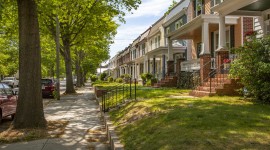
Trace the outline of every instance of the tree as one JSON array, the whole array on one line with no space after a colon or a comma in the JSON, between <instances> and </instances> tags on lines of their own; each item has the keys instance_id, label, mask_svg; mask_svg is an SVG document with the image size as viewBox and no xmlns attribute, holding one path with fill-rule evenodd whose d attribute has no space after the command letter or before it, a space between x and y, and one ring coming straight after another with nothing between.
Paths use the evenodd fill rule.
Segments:
<instances>
[{"instance_id":1,"label":"tree","mask_svg":"<svg viewBox=\"0 0 270 150\"><path fill-rule=\"evenodd\" d=\"M105 36L109 33L114 32L116 28L113 30L106 30L110 28L111 24L114 17L118 16L121 21L124 14L124 9L130 11L134 8L137 8L141 0L125 0L120 2L117 0L110 1L88 0L81 1L65 0L53 0L41 0L40 5L38 5L42 8L46 7L46 9L39 9L42 10L46 10L41 13L43 17L44 23L47 27L52 35L55 36L55 23L54 19L56 15L59 17L60 24L61 38L61 44L62 44L60 52L63 57L65 62L66 76L66 93L74 93L75 91L73 86L72 77L72 52L74 51L73 46L80 45L82 41L80 37L87 38L90 40L97 35ZM111 40L111 37L106 39ZM81 36L82 34L88 36Z\"/></svg>"},{"instance_id":2,"label":"tree","mask_svg":"<svg viewBox=\"0 0 270 150\"><path fill-rule=\"evenodd\" d=\"M169 7L166 13L164 13L168 15L171 11L178 3L176 0L172 0L172 3Z\"/></svg>"},{"instance_id":3,"label":"tree","mask_svg":"<svg viewBox=\"0 0 270 150\"><path fill-rule=\"evenodd\" d=\"M34 128L38 127L41 128L46 127L46 121L44 116L42 99L41 92L41 60L40 43L39 26L38 21L37 8L35 0L17 0L18 8L19 32L19 62L20 82L19 95L14 125L15 128Z\"/></svg>"},{"instance_id":4,"label":"tree","mask_svg":"<svg viewBox=\"0 0 270 150\"><path fill-rule=\"evenodd\" d=\"M18 20L17 9L16 4L15 6L13 2L8 1L2 2L4 1L0 1L0 15L1 13L0 22L0 53L1 57L0 74L6 76L11 76L18 72Z\"/></svg>"},{"instance_id":5,"label":"tree","mask_svg":"<svg viewBox=\"0 0 270 150\"><path fill-rule=\"evenodd\" d=\"M268 37L260 39L256 39L254 35L251 41L247 42L245 42L243 46L240 47L235 49L234 52L238 55L238 59L236 60L232 63L230 73L231 73L233 77L238 77L241 79L241 83L245 86L249 94L250 94L259 100L264 101L270 102L270 47L270 37Z\"/></svg>"}]
</instances>

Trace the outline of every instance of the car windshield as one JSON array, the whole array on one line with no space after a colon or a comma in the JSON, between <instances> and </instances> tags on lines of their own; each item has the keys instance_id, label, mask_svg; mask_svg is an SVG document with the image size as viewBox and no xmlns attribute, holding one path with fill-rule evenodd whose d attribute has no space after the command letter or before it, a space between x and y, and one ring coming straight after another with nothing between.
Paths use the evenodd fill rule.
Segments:
<instances>
[{"instance_id":1,"label":"car windshield","mask_svg":"<svg viewBox=\"0 0 270 150\"><path fill-rule=\"evenodd\" d=\"M52 82L52 80L50 79L42 79L41 82L43 84L51 84Z\"/></svg>"},{"instance_id":2,"label":"car windshield","mask_svg":"<svg viewBox=\"0 0 270 150\"><path fill-rule=\"evenodd\" d=\"M14 80L14 77L7 77L5 78L3 79L5 80Z\"/></svg>"},{"instance_id":3,"label":"car windshield","mask_svg":"<svg viewBox=\"0 0 270 150\"><path fill-rule=\"evenodd\" d=\"M3 95L7 95L5 94L9 95L12 95L12 91L10 87L8 85L1 83L0 86L0 94Z\"/></svg>"}]
</instances>

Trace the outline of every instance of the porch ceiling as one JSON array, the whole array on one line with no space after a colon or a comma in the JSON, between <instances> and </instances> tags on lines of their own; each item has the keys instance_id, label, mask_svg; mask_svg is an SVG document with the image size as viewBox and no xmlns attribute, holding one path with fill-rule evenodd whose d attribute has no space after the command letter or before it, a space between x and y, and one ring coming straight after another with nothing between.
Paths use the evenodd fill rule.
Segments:
<instances>
[{"instance_id":1,"label":"porch ceiling","mask_svg":"<svg viewBox=\"0 0 270 150\"><path fill-rule=\"evenodd\" d=\"M251 16L260 16L262 12L268 9L270 9L270 1L268 0L225 0L225 1L211 8L213 10L211 11L217 12L222 15L234 15Z\"/></svg>"},{"instance_id":2,"label":"porch ceiling","mask_svg":"<svg viewBox=\"0 0 270 150\"><path fill-rule=\"evenodd\" d=\"M252 11L264 11L268 9L270 9L270 0L258 0L258 1L248 5L239 9L239 10Z\"/></svg>"},{"instance_id":3,"label":"porch ceiling","mask_svg":"<svg viewBox=\"0 0 270 150\"><path fill-rule=\"evenodd\" d=\"M169 37L173 40L182 39L184 40L189 39L193 39L196 37L201 36L202 32L202 25L204 21L209 23L209 29L210 33L212 31L218 30L219 23L219 19L217 15L203 15L194 19L181 27L177 30L169 34L168 37ZM227 17L226 18L226 24L237 24L237 21L238 17L235 17L229 16Z\"/></svg>"}]
</instances>

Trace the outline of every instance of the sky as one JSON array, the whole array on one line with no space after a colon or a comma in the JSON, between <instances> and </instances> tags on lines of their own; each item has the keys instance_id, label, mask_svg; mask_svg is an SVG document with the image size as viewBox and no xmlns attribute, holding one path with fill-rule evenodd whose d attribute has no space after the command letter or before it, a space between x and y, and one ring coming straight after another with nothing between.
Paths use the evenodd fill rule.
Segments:
<instances>
[{"instance_id":1,"label":"sky","mask_svg":"<svg viewBox=\"0 0 270 150\"><path fill-rule=\"evenodd\" d=\"M117 34L114 39L114 44L110 45L110 54L111 58L115 56L118 52L123 50L137 38L141 34L145 31L153 24L162 17L172 3L172 0L142 0L142 2L137 10L133 10L132 13L127 14L124 18L125 18L126 22L125 24L120 24L120 26L117 31Z\"/></svg>"}]
</instances>

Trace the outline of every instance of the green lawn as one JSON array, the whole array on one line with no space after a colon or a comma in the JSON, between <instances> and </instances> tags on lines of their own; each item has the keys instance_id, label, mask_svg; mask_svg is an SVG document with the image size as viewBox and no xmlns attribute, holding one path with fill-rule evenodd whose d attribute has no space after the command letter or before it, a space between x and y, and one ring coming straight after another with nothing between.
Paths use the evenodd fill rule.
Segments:
<instances>
[{"instance_id":1,"label":"green lawn","mask_svg":"<svg viewBox=\"0 0 270 150\"><path fill-rule=\"evenodd\" d=\"M121 109L110 112L111 118L117 127L118 134L122 142L127 150L139 149L152 150L162 149L166 150L191 149L205 149L209 150L224 149L270 149L270 106L242 100L238 97L216 97L190 98L186 97L188 91L176 89L155 89L140 87L137 93L138 101L130 103Z\"/></svg>"}]
</instances>

